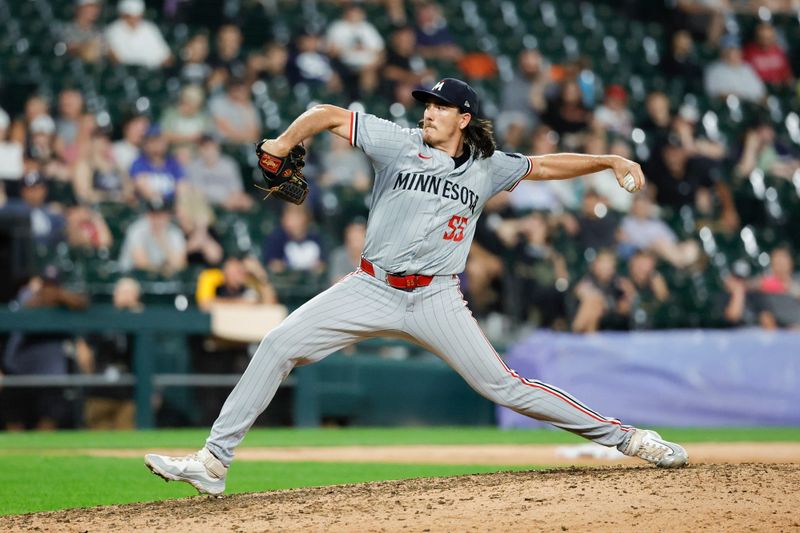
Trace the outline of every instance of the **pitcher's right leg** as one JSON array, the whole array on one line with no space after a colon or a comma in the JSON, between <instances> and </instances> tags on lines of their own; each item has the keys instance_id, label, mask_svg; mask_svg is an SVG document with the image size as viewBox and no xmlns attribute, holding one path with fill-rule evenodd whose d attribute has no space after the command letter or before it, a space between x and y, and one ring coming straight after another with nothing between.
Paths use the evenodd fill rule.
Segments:
<instances>
[{"instance_id":1,"label":"pitcher's right leg","mask_svg":"<svg viewBox=\"0 0 800 533\"><path fill-rule=\"evenodd\" d=\"M399 321L404 308L402 300L396 292L387 287L376 286L374 278L357 271L297 309L276 328L264 337L247 369L225 402L206 442L207 448L227 466L233 460L233 450L243 438L246 432L271 401L279 385L295 365L314 363L372 333L389 328Z\"/></svg>"},{"instance_id":2,"label":"pitcher's right leg","mask_svg":"<svg viewBox=\"0 0 800 533\"><path fill-rule=\"evenodd\" d=\"M264 337L248 367L225 402L206 442L206 446L198 452L184 457L171 457L155 454L145 455L145 464L154 473L166 479L190 483L202 493L219 494L224 491L227 468L233 460L234 450L256 419L271 401L280 383L295 365L313 363L340 349L377 332L391 330L402 321L405 304L403 293L382 285L364 273L356 272L300 307L280 325Z\"/></svg>"}]
</instances>

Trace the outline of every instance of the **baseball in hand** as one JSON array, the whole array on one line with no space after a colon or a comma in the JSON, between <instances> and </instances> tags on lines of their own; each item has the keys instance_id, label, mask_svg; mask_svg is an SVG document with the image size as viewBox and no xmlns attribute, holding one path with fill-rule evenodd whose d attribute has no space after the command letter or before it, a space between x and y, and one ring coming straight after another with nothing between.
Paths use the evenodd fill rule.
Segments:
<instances>
[{"instance_id":1,"label":"baseball in hand","mask_svg":"<svg viewBox=\"0 0 800 533\"><path fill-rule=\"evenodd\" d=\"M623 186L628 192L632 193L637 191L638 189L636 186L635 179L629 171L623 178Z\"/></svg>"}]
</instances>

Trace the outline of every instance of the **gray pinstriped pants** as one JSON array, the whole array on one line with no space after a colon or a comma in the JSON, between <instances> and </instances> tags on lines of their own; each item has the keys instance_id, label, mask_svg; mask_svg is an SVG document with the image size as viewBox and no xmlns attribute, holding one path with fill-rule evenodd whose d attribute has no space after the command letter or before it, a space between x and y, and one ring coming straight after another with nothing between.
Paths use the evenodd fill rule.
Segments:
<instances>
[{"instance_id":1,"label":"gray pinstriped pants","mask_svg":"<svg viewBox=\"0 0 800 533\"><path fill-rule=\"evenodd\" d=\"M463 299L456 276L437 276L429 286L409 291L395 289L358 269L290 314L277 328L264 337L244 374L225 402L206 442L207 448L227 466L232 462L234 449L241 441L250 427L271 401L281 381L285 379L294 366L316 362L330 354L365 338L383 336L404 338L419 345L440 357L465 379L472 388L487 399L530 417L547 422L607 446L617 446L625 442L631 428L614 419L603 417L563 391L539 381L524 379L508 368L483 334Z\"/></svg>"}]
</instances>

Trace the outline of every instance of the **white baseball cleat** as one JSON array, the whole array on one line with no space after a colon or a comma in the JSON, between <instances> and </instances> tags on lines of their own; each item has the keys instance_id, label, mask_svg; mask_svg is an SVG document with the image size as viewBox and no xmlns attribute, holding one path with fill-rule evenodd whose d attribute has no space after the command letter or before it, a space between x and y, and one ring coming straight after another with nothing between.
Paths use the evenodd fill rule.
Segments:
<instances>
[{"instance_id":1,"label":"white baseball cleat","mask_svg":"<svg viewBox=\"0 0 800 533\"><path fill-rule=\"evenodd\" d=\"M155 474L168 481L181 481L191 484L202 494L218 495L224 492L227 469L221 462L204 447L197 452L183 457L172 457L155 454L147 454L144 458L145 465Z\"/></svg>"},{"instance_id":2,"label":"white baseball cleat","mask_svg":"<svg viewBox=\"0 0 800 533\"><path fill-rule=\"evenodd\" d=\"M664 440L657 432L650 430L635 429L628 441L626 446L619 450L625 455L638 457L644 460L654 464L658 467L667 468L676 468L684 466L688 461L688 455L684 448L677 444Z\"/></svg>"}]
</instances>

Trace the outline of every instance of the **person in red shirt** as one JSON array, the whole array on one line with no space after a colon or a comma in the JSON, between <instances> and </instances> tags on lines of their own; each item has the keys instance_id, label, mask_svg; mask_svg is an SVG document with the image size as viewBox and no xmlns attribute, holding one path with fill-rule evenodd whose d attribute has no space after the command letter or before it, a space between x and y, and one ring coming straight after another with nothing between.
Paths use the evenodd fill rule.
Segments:
<instances>
[{"instance_id":1,"label":"person in red shirt","mask_svg":"<svg viewBox=\"0 0 800 533\"><path fill-rule=\"evenodd\" d=\"M776 248L771 252L770 257L771 270L758 280L758 289L762 292L769 294L788 294L793 297L800 298L800 280L794 271L794 262L791 252L788 247L782 246Z\"/></svg>"},{"instance_id":2,"label":"person in red shirt","mask_svg":"<svg viewBox=\"0 0 800 533\"><path fill-rule=\"evenodd\" d=\"M794 268L794 262L791 250L785 246L779 246L770 253L770 270L754 282L757 293L754 306L757 310L760 326L766 329L787 328L796 329L800 328L800 280Z\"/></svg>"},{"instance_id":3,"label":"person in red shirt","mask_svg":"<svg viewBox=\"0 0 800 533\"><path fill-rule=\"evenodd\" d=\"M755 27L755 41L748 44L743 51L744 60L750 64L765 83L772 85L787 85L793 82L794 76L785 50L778 44L774 27L768 22L761 22Z\"/></svg>"}]
</instances>

